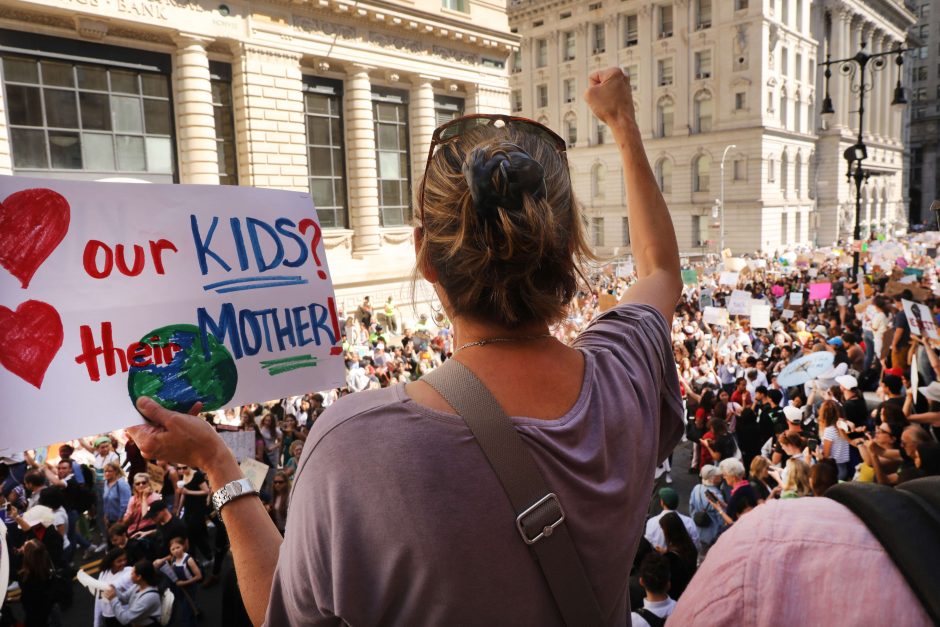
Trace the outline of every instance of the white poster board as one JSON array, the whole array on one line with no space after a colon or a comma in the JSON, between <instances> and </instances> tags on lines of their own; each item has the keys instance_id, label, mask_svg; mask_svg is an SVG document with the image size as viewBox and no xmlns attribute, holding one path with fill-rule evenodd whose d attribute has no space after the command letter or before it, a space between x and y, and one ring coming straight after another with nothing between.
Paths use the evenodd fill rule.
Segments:
<instances>
[{"instance_id":1,"label":"white poster board","mask_svg":"<svg viewBox=\"0 0 940 627\"><path fill-rule=\"evenodd\" d=\"M732 272L739 272L748 266L746 259L733 257L731 258L726 258L723 263L724 270Z\"/></svg>"},{"instance_id":2,"label":"white poster board","mask_svg":"<svg viewBox=\"0 0 940 627\"><path fill-rule=\"evenodd\" d=\"M223 431L218 434L233 453L238 463L247 458L255 458L255 433L252 431Z\"/></svg>"},{"instance_id":3,"label":"white poster board","mask_svg":"<svg viewBox=\"0 0 940 627\"><path fill-rule=\"evenodd\" d=\"M752 295L750 292L743 290L733 290L730 296L727 307L729 315L745 316L749 315L750 305L752 299Z\"/></svg>"},{"instance_id":4,"label":"white poster board","mask_svg":"<svg viewBox=\"0 0 940 627\"><path fill-rule=\"evenodd\" d=\"M750 323L752 328L769 328L770 326L771 306L754 302L752 302L750 309Z\"/></svg>"},{"instance_id":5,"label":"white poster board","mask_svg":"<svg viewBox=\"0 0 940 627\"><path fill-rule=\"evenodd\" d=\"M937 330L933 317L929 308L922 304L904 299L902 299L903 308L907 318L911 333L922 337L925 335L934 340L940 341L940 335Z\"/></svg>"},{"instance_id":6,"label":"white poster board","mask_svg":"<svg viewBox=\"0 0 940 627\"><path fill-rule=\"evenodd\" d=\"M791 292L789 296L789 304L793 306L802 306L803 302L804 296L802 292Z\"/></svg>"},{"instance_id":7,"label":"white poster board","mask_svg":"<svg viewBox=\"0 0 940 627\"><path fill-rule=\"evenodd\" d=\"M724 285L734 287L738 284L739 276L739 272L723 271L719 277L719 285Z\"/></svg>"},{"instance_id":8,"label":"white poster board","mask_svg":"<svg viewBox=\"0 0 940 627\"><path fill-rule=\"evenodd\" d=\"M729 323L728 311L724 308L706 306L703 311L703 323L723 326L727 326Z\"/></svg>"},{"instance_id":9,"label":"white poster board","mask_svg":"<svg viewBox=\"0 0 940 627\"><path fill-rule=\"evenodd\" d=\"M0 394L9 415L43 417L39 420L0 420L0 452L21 450L142 423L133 403L138 394L147 394L170 408L186 409L201 400L207 410L296 395L342 384L344 372L339 325L320 229L310 194L232 186L149 185L0 177L0 341Z\"/></svg>"}]
</instances>

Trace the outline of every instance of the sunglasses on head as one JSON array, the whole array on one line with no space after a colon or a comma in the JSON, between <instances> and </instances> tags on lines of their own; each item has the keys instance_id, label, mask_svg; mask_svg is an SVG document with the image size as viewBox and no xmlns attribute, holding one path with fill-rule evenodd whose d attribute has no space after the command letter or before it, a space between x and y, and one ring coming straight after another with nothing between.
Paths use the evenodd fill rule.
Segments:
<instances>
[{"instance_id":1,"label":"sunglasses on head","mask_svg":"<svg viewBox=\"0 0 940 627\"><path fill-rule=\"evenodd\" d=\"M436 128L432 135L425 171L429 168L436 149L440 146L456 139L475 129L491 126L498 128L513 128L536 135L555 147L558 152L566 159L566 144L565 140L545 125L527 118L497 114L473 114L454 119ZM422 183L419 196L419 221L423 226L424 216L424 201L426 178Z\"/></svg>"}]
</instances>

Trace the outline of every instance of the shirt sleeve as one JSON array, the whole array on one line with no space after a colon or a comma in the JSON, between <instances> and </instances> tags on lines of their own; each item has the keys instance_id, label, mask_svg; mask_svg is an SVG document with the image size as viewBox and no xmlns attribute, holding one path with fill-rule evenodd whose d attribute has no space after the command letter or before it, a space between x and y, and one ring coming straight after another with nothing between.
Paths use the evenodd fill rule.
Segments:
<instances>
[{"instance_id":1,"label":"shirt sleeve","mask_svg":"<svg viewBox=\"0 0 940 627\"><path fill-rule=\"evenodd\" d=\"M626 376L633 380L639 390L648 390L660 398L659 432L657 462L661 462L669 455L680 440L683 432L684 414L679 387L678 376L673 357L669 323L657 309L645 304L630 303L617 306L603 313L590 324L574 342L573 347L593 351L608 351L624 368Z\"/></svg>"}]
</instances>

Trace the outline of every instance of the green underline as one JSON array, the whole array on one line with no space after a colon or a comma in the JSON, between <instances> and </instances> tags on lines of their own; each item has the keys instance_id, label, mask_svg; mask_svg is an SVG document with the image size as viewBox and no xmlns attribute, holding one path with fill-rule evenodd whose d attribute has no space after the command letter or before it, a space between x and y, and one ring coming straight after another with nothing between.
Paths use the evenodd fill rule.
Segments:
<instances>
[{"instance_id":1,"label":"green underline","mask_svg":"<svg viewBox=\"0 0 940 627\"><path fill-rule=\"evenodd\" d=\"M267 370L268 374L272 376L298 369L303 368L313 367L317 366L316 361L309 361L305 362L284 365Z\"/></svg>"},{"instance_id":2,"label":"green underline","mask_svg":"<svg viewBox=\"0 0 940 627\"><path fill-rule=\"evenodd\" d=\"M277 359L271 360L261 361L262 366L266 367L282 363L301 361L308 361L312 360L314 361L317 359L311 354L304 354L306 355L301 355Z\"/></svg>"}]
</instances>

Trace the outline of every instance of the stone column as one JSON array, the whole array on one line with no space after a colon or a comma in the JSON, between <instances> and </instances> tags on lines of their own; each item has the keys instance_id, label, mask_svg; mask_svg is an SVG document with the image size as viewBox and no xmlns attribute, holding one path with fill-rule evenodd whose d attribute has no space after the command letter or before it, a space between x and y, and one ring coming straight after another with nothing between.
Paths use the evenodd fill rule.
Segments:
<instances>
[{"instance_id":1,"label":"stone column","mask_svg":"<svg viewBox=\"0 0 940 627\"><path fill-rule=\"evenodd\" d=\"M371 84L369 74L371 67L355 64L348 69L345 85L345 108L349 201L351 224L354 231L353 240L354 254L373 253L380 249L381 241L379 229L380 222L378 198L375 127L373 113Z\"/></svg>"},{"instance_id":2,"label":"stone column","mask_svg":"<svg viewBox=\"0 0 940 627\"><path fill-rule=\"evenodd\" d=\"M436 126L435 120L433 82L439 78L419 74L412 79L410 94L409 116L412 168L412 179L415 191L413 195L415 204L413 213L417 217L420 213L417 205L421 180L423 176L432 135Z\"/></svg>"},{"instance_id":3,"label":"stone column","mask_svg":"<svg viewBox=\"0 0 940 627\"><path fill-rule=\"evenodd\" d=\"M471 115L481 113L480 91L476 83L464 83L464 89L466 94L464 108L464 115Z\"/></svg>"},{"instance_id":4,"label":"stone column","mask_svg":"<svg viewBox=\"0 0 940 627\"><path fill-rule=\"evenodd\" d=\"M205 48L211 40L194 35L182 34L176 38L177 48L174 61L174 74L176 81L176 97L175 104L178 134L178 152L180 159L180 179L182 183L219 184L219 172L214 115L208 57Z\"/></svg>"}]
</instances>

